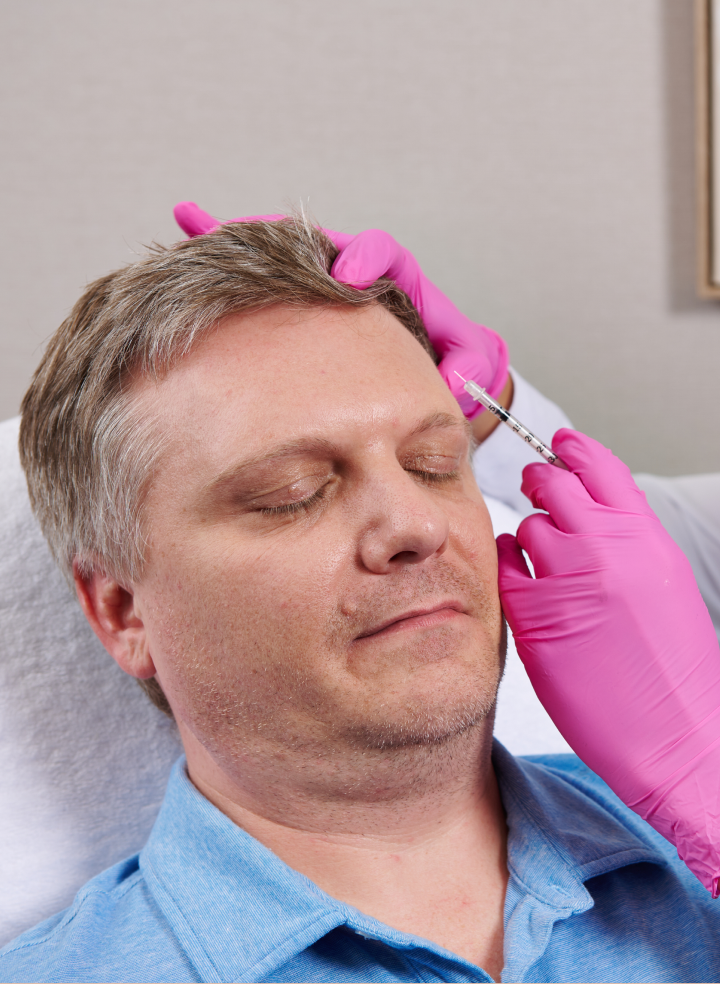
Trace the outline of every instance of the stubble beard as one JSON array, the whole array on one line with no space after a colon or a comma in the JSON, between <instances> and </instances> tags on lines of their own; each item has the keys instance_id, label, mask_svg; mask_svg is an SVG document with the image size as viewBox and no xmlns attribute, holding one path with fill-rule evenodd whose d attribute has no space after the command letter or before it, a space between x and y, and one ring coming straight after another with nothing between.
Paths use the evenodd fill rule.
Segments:
<instances>
[{"instance_id":1,"label":"stubble beard","mask_svg":"<svg viewBox=\"0 0 720 984\"><path fill-rule=\"evenodd\" d=\"M473 655L471 664L465 663L462 673L463 684L459 690L451 678L456 669L448 670L447 700L439 704L430 693L413 702L409 699L400 707L394 707L385 718L382 712L388 706L381 700L378 706L366 706L350 717L337 715L332 722L332 735L351 749L362 751L385 751L426 748L431 752L493 719L498 688L504 668L507 643L506 624L493 597L473 572L462 572L441 562L434 571L406 571L379 593L375 590L373 597L355 604L351 613L340 609L335 613L329 635L334 645L340 648L358 635L368 624L396 611L422 604L424 599L446 595L472 599L472 615L484 628L484 638ZM443 647L457 644L453 632L440 629L434 634L432 643L427 643L442 657Z\"/></svg>"},{"instance_id":2,"label":"stubble beard","mask_svg":"<svg viewBox=\"0 0 720 984\"><path fill-rule=\"evenodd\" d=\"M439 706L419 702L404 707L402 714L383 720L381 715L367 715L364 721L339 721L333 729L336 738L348 747L358 751L375 751L386 752L426 748L429 754L439 753L443 747L464 735L469 738L472 731L493 721L498 690L504 668L507 640L504 620L500 646L477 654L477 673L474 682L469 682L462 693L448 694L448 700Z\"/></svg>"},{"instance_id":3,"label":"stubble beard","mask_svg":"<svg viewBox=\"0 0 720 984\"><path fill-rule=\"evenodd\" d=\"M436 597L456 593L462 597L474 599L472 615L484 625L484 641L463 668L461 685L451 678L455 670L448 669L449 682L440 701L435 693L393 702L379 694L349 705L341 688L329 689L317 674L317 661L298 658L275 666L269 664L262 667L264 697L237 686L223 686L207 668L216 661L208 651L191 646L194 658L187 660L187 638L175 639L173 648L185 649L185 665L190 701L196 713L192 715L209 744L228 762L254 753L283 749L300 768L314 759L322 759L326 768L354 771L353 764L366 777L376 768L416 767L438 771L442 760L452 759L459 750L486 740L491 733L497 692L504 665L506 642L505 624L493 599L471 574L459 573L448 565L439 565L435 572L410 572L356 603L350 613L340 606L330 617L325 635L331 652L349 651L353 639L371 624ZM317 726L293 728L292 703L307 724L308 715ZM440 629L434 636L431 645L442 651L444 634ZM503 623L499 634L496 621ZM450 629L446 639L454 639Z\"/></svg>"}]
</instances>

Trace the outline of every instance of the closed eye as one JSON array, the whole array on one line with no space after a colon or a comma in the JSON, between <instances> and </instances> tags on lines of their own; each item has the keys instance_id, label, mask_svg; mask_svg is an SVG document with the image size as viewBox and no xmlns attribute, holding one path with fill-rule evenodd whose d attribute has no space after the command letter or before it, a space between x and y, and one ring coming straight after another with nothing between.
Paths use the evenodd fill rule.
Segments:
<instances>
[{"instance_id":1,"label":"closed eye","mask_svg":"<svg viewBox=\"0 0 720 984\"><path fill-rule=\"evenodd\" d=\"M452 481L459 477L460 471L456 469L450 472L437 472L414 469L405 469L410 474L418 476L421 480L430 484L440 484Z\"/></svg>"},{"instance_id":2,"label":"closed eye","mask_svg":"<svg viewBox=\"0 0 720 984\"><path fill-rule=\"evenodd\" d=\"M452 454L442 451L428 448L420 453L411 454L406 456L403 462L404 470L424 483L437 485L450 483L459 478L464 455Z\"/></svg>"},{"instance_id":3,"label":"closed eye","mask_svg":"<svg viewBox=\"0 0 720 984\"><path fill-rule=\"evenodd\" d=\"M309 510L318 502L324 498L327 486L322 486L311 495L305 499L299 501L272 507L262 507L255 510L262 515L279 515L295 513Z\"/></svg>"}]
</instances>

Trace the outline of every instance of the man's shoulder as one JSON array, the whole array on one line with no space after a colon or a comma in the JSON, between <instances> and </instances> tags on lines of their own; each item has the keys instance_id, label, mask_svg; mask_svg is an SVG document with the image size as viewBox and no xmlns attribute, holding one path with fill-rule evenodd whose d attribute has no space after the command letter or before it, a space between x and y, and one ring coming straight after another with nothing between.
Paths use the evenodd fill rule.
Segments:
<instances>
[{"instance_id":1,"label":"man's shoulder","mask_svg":"<svg viewBox=\"0 0 720 984\"><path fill-rule=\"evenodd\" d=\"M501 746L494 751L494 758L502 773L501 790L514 800L517 811L531 819L536 829L549 831L551 839L571 854L579 866L589 864L599 858L615 856L618 861L628 851L637 856L646 853L649 860L664 866L678 860L675 849L648 824L626 806L604 781L573 754L552 754L512 756Z\"/></svg>"},{"instance_id":2,"label":"man's shoulder","mask_svg":"<svg viewBox=\"0 0 720 984\"><path fill-rule=\"evenodd\" d=\"M659 843L668 843L626 806L610 787L575 754L563 754L518 755L515 760L525 774L542 793L556 801L561 809L565 803L575 803L578 798L602 812L606 812L636 834L651 832L653 844L659 837Z\"/></svg>"},{"instance_id":3,"label":"man's shoulder","mask_svg":"<svg viewBox=\"0 0 720 984\"><path fill-rule=\"evenodd\" d=\"M547 754L515 756L515 761L529 781L540 791L557 799L561 804L568 796L572 801L577 796L624 820L635 816L602 779L586 765L575 753Z\"/></svg>"},{"instance_id":4,"label":"man's shoulder","mask_svg":"<svg viewBox=\"0 0 720 984\"><path fill-rule=\"evenodd\" d=\"M148 890L136 855L104 871L85 885L68 908L17 937L0 951L0 980L8 982L23 981L111 981L194 980L195 974ZM128 967L132 968L132 977L128 977Z\"/></svg>"},{"instance_id":5,"label":"man's shoulder","mask_svg":"<svg viewBox=\"0 0 720 984\"><path fill-rule=\"evenodd\" d=\"M553 839L569 851L588 877L593 870L607 870L644 860L674 871L676 877L698 902L711 903L711 898L677 855L675 847L628 807L623 802L602 779L573 754L545 754L516 757L515 762L532 790L532 800L541 812L540 824L553 830Z\"/></svg>"},{"instance_id":6,"label":"man's shoulder","mask_svg":"<svg viewBox=\"0 0 720 984\"><path fill-rule=\"evenodd\" d=\"M595 773L574 753L546 753L544 754L524 754L516 757L516 761L522 764L526 763L530 766L540 766L543 772L549 773L553 776L592 796L619 803L620 801L603 780Z\"/></svg>"}]
</instances>

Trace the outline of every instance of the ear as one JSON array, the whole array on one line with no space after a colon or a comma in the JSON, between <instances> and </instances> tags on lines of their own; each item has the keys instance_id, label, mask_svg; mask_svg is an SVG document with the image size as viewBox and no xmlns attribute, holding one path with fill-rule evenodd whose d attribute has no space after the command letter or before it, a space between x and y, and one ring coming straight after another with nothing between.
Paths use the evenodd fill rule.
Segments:
<instances>
[{"instance_id":1,"label":"ear","mask_svg":"<svg viewBox=\"0 0 720 984\"><path fill-rule=\"evenodd\" d=\"M77 596L84 613L94 631L106 649L126 673L139 679L148 679L156 675L156 671L149 649L149 644L142 617L139 611L133 591L101 572L94 572L88 575L82 573L78 564L74 562L73 573Z\"/></svg>"}]
</instances>

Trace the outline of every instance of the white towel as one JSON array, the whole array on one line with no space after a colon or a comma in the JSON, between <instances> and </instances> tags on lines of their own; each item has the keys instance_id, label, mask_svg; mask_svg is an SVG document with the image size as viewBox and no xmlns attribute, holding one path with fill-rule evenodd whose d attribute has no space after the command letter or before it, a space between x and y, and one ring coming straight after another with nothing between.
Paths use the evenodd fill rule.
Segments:
<instances>
[{"instance_id":1,"label":"white towel","mask_svg":"<svg viewBox=\"0 0 720 984\"><path fill-rule=\"evenodd\" d=\"M133 679L122 673L91 632L75 598L58 571L31 511L17 450L18 418L0 424L0 762L0 944L68 905L79 887L98 872L138 850L144 843L159 808L170 767L181 751L175 725L152 705Z\"/></svg>"}]
</instances>

